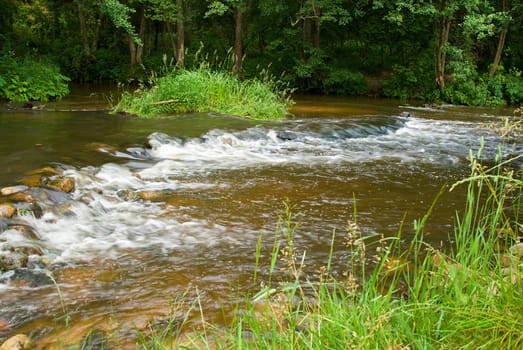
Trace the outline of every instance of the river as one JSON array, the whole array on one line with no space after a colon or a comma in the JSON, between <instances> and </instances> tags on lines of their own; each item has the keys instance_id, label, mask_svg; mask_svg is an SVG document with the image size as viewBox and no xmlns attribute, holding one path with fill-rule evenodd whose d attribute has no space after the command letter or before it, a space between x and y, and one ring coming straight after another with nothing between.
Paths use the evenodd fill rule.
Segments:
<instances>
[{"instance_id":1,"label":"river","mask_svg":"<svg viewBox=\"0 0 523 350\"><path fill-rule=\"evenodd\" d=\"M34 228L47 265L32 267L53 276L56 284L31 285L17 282L9 271L0 275L0 319L10 324L10 334L24 332L33 336L41 347L76 341L92 328L118 329L121 344L132 344L136 328L168 319L171 303L180 300L199 301L207 320L219 323L232 301L239 299L245 291L260 288L252 283L257 240L261 236L260 280L265 279L276 226L286 201L292 205L300 226L295 237L298 250L305 254L309 273L326 264L333 232L341 239L355 208L358 222L365 235L395 236L403 222L403 237L407 242L412 235L412 221L424 215L441 188L445 190L425 228L427 239L435 245L447 245L456 213L463 205L465 187L449 192L450 185L469 174L469 151L477 152L482 137L485 141L483 158L493 160L500 140L485 125L512 113L510 109L488 109L442 106L435 108L410 105L397 101L374 99L296 96L291 118L284 121L259 122L209 113L182 115L146 120L106 113L103 95L79 90L62 101L47 104L42 111L3 108L0 112L0 187L12 186L34 169L47 166L61 167L66 175L75 179L76 189L69 195L67 211L45 210L42 216L22 215L24 222ZM350 259L342 244L336 243L334 251L334 270L342 272ZM10 229L0 233L0 250L20 243L20 235ZM132 193L161 193L162 197L136 198Z\"/></svg>"}]
</instances>

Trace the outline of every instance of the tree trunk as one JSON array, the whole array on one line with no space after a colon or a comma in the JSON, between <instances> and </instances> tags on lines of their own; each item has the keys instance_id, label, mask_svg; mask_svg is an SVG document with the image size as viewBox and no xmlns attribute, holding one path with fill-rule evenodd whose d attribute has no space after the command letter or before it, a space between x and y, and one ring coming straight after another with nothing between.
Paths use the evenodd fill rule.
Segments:
<instances>
[{"instance_id":1,"label":"tree trunk","mask_svg":"<svg viewBox=\"0 0 523 350\"><path fill-rule=\"evenodd\" d=\"M166 22L166 26L168 33L171 45L173 52L173 57L177 59L178 56L176 46L174 39L174 35L173 33L169 22Z\"/></svg>"},{"instance_id":2,"label":"tree trunk","mask_svg":"<svg viewBox=\"0 0 523 350\"><path fill-rule=\"evenodd\" d=\"M502 54L504 47L506 36L508 31L508 27L506 24L501 30L499 39L496 53L494 59L494 60L489 70L489 76L494 76L498 67L500 63Z\"/></svg>"},{"instance_id":3,"label":"tree trunk","mask_svg":"<svg viewBox=\"0 0 523 350\"><path fill-rule=\"evenodd\" d=\"M87 27L86 20L86 16L82 6L81 1L78 1L77 4L79 20L80 30L81 35L82 39L82 45L84 56L89 59L91 58L91 52L89 43Z\"/></svg>"},{"instance_id":4,"label":"tree trunk","mask_svg":"<svg viewBox=\"0 0 523 350\"><path fill-rule=\"evenodd\" d=\"M320 27L320 8L318 7L314 7L313 9L314 13L313 30L313 38L312 42L313 46L316 50L320 48L320 36L321 32Z\"/></svg>"},{"instance_id":5,"label":"tree trunk","mask_svg":"<svg viewBox=\"0 0 523 350\"><path fill-rule=\"evenodd\" d=\"M140 25L138 34L141 41L142 41L140 45L136 44L133 37L129 35L128 39L130 55L130 62L131 68L138 64L142 63L143 50L145 42L145 38L146 24L147 24L145 14L145 9L142 7L140 11Z\"/></svg>"},{"instance_id":6,"label":"tree trunk","mask_svg":"<svg viewBox=\"0 0 523 350\"><path fill-rule=\"evenodd\" d=\"M184 43L185 39L184 32L184 17L183 0L176 0L177 10L177 64L176 62L177 67L182 68L184 67Z\"/></svg>"},{"instance_id":7,"label":"tree trunk","mask_svg":"<svg viewBox=\"0 0 523 350\"><path fill-rule=\"evenodd\" d=\"M437 43L435 59L435 79L437 86L440 91L443 91L445 87L445 74L446 56L445 47L448 42L449 35L451 24L451 18L447 16L443 16L440 21L438 41Z\"/></svg>"},{"instance_id":8,"label":"tree trunk","mask_svg":"<svg viewBox=\"0 0 523 350\"><path fill-rule=\"evenodd\" d=\"M243 35L243 14L241 6L239 4L236 10L235 33L234 57L233 74L237 76L242 72L243 50L243 45L242 47L243 41L242 37Z\"/></svg>"}]
</instances>

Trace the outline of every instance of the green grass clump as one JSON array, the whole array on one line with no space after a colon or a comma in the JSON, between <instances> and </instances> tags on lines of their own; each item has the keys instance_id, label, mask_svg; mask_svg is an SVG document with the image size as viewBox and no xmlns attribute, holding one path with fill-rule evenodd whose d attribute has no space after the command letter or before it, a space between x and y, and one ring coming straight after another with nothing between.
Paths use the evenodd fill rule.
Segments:
<instances>
[{"instance_id":1,"label":"green grass clump","mask_svg":"<svg viewBox=\"0 0 523 350\"><path fill-rule=\"evenodd\" d=\"M200 112L213 112L240 116L253 119L281 119L287 116L287 108L291 102L287 95L286 91L279 90L272 81L261 81L256 79L242 81L226 73L212 71L206 68L200 68L196 70L177 70L156 80L151 88L138 90L133 93L124 93L121 100L114 108L114 112L123 112L137 115L141 117L151 117L173 113Z\"/></svg>"}]
</instances>

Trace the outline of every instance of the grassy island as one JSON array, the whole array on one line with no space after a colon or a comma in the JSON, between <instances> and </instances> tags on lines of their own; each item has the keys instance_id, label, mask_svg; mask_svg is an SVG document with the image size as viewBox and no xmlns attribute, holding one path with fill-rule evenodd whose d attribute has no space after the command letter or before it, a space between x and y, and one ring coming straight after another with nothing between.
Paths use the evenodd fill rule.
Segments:
<instances>
[{"instance_id":1,"label":"grassy island","mask_svg":"<svg viewBox=\"0 0 523 350\"><path fill-rule=\"evenodd\" d=\"M278 88L276 83L269 80L263 81L257 79L247 80L241 80L227 73L212 71L206 68L200 68L196 70L177 70L155 80L151 87L138 89L132 93L124 93L119 103L114 107L112 111L133 114L146 118L175 113L202 112L213 112L239 116L254 119L283 119L288 115L287 107L292 103L285 90Z\"/></svg>"}]
</instances>

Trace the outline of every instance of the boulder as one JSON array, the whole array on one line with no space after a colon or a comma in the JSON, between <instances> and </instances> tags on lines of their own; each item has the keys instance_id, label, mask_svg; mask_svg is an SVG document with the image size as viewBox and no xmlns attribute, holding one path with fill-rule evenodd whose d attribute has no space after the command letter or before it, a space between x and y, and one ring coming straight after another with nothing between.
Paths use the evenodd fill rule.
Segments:
<instances>
[{"instance_id":1,"label":"boulder","mask_svg":"<svg viewBox=\"0 0 523 350\"><path fill-rule=\"evenodd\" d=\"M29 192L33 199L40 203L44 207L49 207L69 201L71 199L71 195L63 191L45 188L34 188Z\"/></svg>"},{"instance_id":2,"label":"boulder","mask_svg":"<svg viewBox=\"0 0 523 350\"><path fill-rule=\"evenodd\" d=\"M28 256L21 252L4 252L0 254L0 271L7 271L14 270L27 267Z\"/></svg>"},{"instance_id":3,"label":"boulder","mask_svg":"<svg viewBox=\"0 0 523 350\"><path fill-rule=\"evenodd\" d=\"M34 203L35 200L34 199L30 194L24 191L20 192L17 192L10 195L6 197L9 201L18 202Z\"/></svg>"},{"instance_id":4,"label":"boulder","mask_svg":"<svg viewBox=\"0 0 523 350\"><path fill-rule=\"evenodd\" d=\"M69 177L58 177L54 178L45 179L42 184L47 188L54 190L61 191L67 193L73 192L75 188L75 181L73 178Z\"/></svg>"},{"instance_id":5,"label":"boulder","mask_svg":"<svg viewBox=\"0 0 523 350\"><path fill-rule=\"evenodd\" d=\"M11 218L16 212L16 207L11 203L0 203L0 217L7 218Z\"/></svg>"},{"instance_id":6,"label":"boulder","mask_svg":"<svg viewBox=\"0 0 523 350\"><path fill-rule=\"evenodd\" d=\"M288 131L279 131L276 133L276 137L281 140L286 141L291 141L297 139L297 135L295 133Z\"/></svg>"},{"instance_id":7,"label":"boulder","mask_svg":"<svg viewBox=\"0 0 523 350\"><path fill-rule=\"evenodd\" d=\"M31 339L27 336L23 334L19 334L10 338L6 341L0 346L0 350L26 350L33 349L34 345Z\"/></svg>"},{"instance_id":8,"label":"boulder","mask_svg":"<svg viewBox=\"0 0 523 350\"><path fill-rule=\"evenodd\" d=\"M24 191L28 189L28 187L23 185L17 185L19 186L15 186L5 187L0 190L0 194L4 196L8 196L18 192Z\"/></svg>"}]
</instances>

